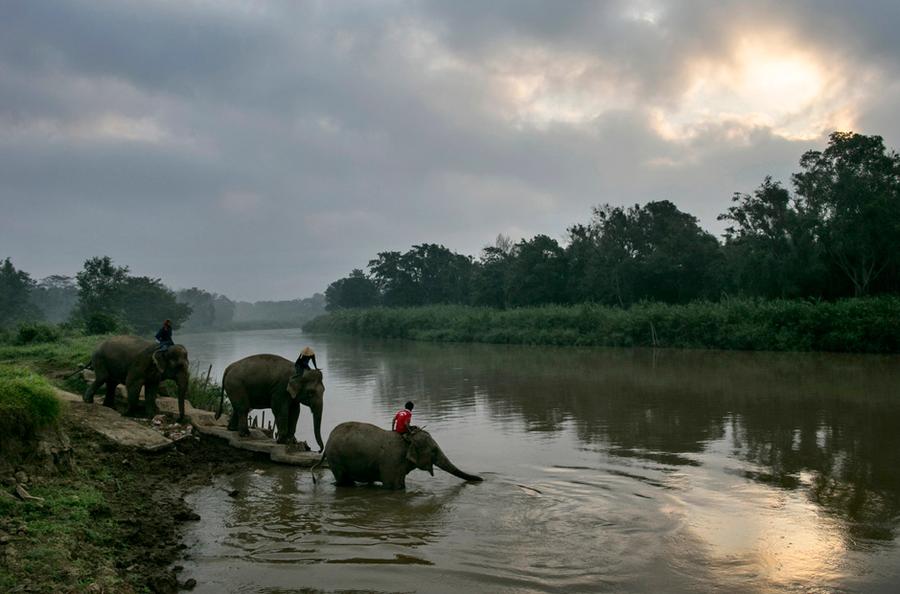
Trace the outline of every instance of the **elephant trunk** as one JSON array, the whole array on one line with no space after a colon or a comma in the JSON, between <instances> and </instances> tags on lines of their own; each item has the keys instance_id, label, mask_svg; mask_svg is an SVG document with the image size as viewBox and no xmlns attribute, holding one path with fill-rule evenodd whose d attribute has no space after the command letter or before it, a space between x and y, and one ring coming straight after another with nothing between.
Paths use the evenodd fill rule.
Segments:
<instances>
[{"instance_id":1,"label":"elephant trunk","mask_svg":"<svg viewBox=\"0 0 900 594\"><path fill-rule=\"evenodd\" d=\"M314 430L315 439L318 445L320 453L324 448L323 441L321 435L322 407L320 406L312 409L313 416Z\"/></svg>"},{"instance_id":2,"label":"elephant trunk","mask_svg":"<svg viewBox=\"0 0 900 594\"><path fill-rule=\"evenodd\" d=\"M479 482L483 480L483 478L479 476L467 473L458 468L444 455L442 451L438 451L434 459L434 464L443 470L457 477L467 481Z\"/></svg>"},{"instance_id":3,"label":"elephant trunk","mask_svg":"<svg viewBox=\"0 0 900 594\"><path fill-rule=\"evenodd\" d=\"M179 417L180 420L184 419L185 404L184 403L188 393L189 383L188 372L183 373L179 373L176 379L178 399Z\"/></svg>"}]
</instances>

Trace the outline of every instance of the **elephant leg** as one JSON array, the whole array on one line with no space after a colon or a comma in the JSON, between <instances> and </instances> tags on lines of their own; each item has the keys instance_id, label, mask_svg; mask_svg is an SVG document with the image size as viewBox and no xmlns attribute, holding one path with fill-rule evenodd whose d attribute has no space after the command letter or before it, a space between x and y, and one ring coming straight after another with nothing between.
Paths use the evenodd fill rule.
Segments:
<instances>
[{"instance_id":1,"label":"elephant leg","mask_svg":"<svg viewBox=\"0 0 900 594\"><path fill-rule=\"evenodd\" d=\"M332 473L335 479L335 484L338 486L354 486L355 483L353 479L348 476L348 474L339 469L332 468Z\"/></svg>"},{"instance_id":2,"label":"elephant leg","mask_svg":"<svg viewBox=\"0 0 900 594\"><path fill-rule=\"evenodd\" d=\"M238 428L238 415L233 407L230 417L229 415L229 420L227 428L230 431L236 431Z\"/></svg>"},{"instance_id":3,"label":"elephant leg","mask_svg":"<svg viewBox=\"0 0 900 594\"><path fill-rule=\"evenodd\" d=\"M83 396L83 401L87 403L92 403L94 399L94 395L98 389L105 381L105 379L98 376L94 380L88 387L85 392Z\"/></svg>"},{"instance_id":4,"label":"elephant leg","mask_svg":"<svg viewBox=\"0 0 900 594\"><path fill-rule=\"evenodd\" d=\"M250 435L247 416L249 411L245 410L235 409L233 414L237 416L237 423L238 427L239 435L245 437Z\"/></svg>"},{"instance_id":5,"label":"elephant leg","mask_svg":"<svg viewBox=\"0 0 900 594\"><path fill-rule=\"evenodd\" d=\"M382 474L381 479L382 484L385 488L390 489L398 490L399 489L405 489L405 475L402 474L398 477L392 474L388 475Z\"/></svg>"},{"instance_id":6,"label":"elephant leg","mask_svg":"<svg viewBox=\"0 0 900 594\"><path fill-rule=\"evenodd\" d=\"M295 400L292 400L290 408L288 427L288 433L290 437L290 443L296 443L296 430L301 408L300 403Z\"/></svg>"},{"instance_id":7,"label":"elephant leg","mask_svg":"<svg viewBox=\"0 0 900 594\"><path fill-rule=\"evenodd\" d=\"M144 386L145 394L145 411L148 416L152 416L157 413L156 398L158 388L158 384L153 383L149 383Z\"/></svg>"},{"instance_id":8,"label":"elephant leg","mask_svg":"<svg viewBox=\"0 0 900 594\"><path fill-rule=\"evenodd\" d=\"M104 400L103 405L110 408L114 408L115 404L115 400L116 390L118 385L115 381L108 380L106 383L106 388Z\"/></svg>"},{"instance_id":9,"label":"elephant leg","mask_svg":"<svg viewBox=\"0 0 900 594\"><path fill-rule=\"evenodd\" d=\"M131 416L136 416L140 414L139 399L140 398L141 382L134 380L126 382L126 386L128 397L128 406L126 411L126 415Z\"/></svg>"},{"instance_id":10,"label":"elephant leg","mask_svg":"<svg viewBox=\"0 0 900 594\"><path fill-rule=\"evenodd\" d=\"M275 417L276 424L278 431L277 443L281 444L290 443L294 436L290 426L291 412L291 399L287 397L277 400L273 398L272 406L272 410Z\"/></svg>"}]
</instances>

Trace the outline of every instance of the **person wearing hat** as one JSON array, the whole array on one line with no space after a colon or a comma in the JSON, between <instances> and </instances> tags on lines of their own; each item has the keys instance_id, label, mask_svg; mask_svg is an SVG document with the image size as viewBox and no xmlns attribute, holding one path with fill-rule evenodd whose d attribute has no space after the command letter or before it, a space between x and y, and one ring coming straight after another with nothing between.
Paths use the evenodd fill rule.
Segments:
<instances>
[{"instance_id":1,"label":"person wearing hat","mask_svg":"<svg viewBox=\"0 0 900 594\"><path fill-rule=\"evenodd\" d=\"M166 319L160 329L156 334L155 337L159 344L159 350L164 351L174 344L172 336L172 325L170 320Z\"/></svg>"},{"instance_id":2,"label":"person wearing hat","mask_svg":"<svg viewBox=\"0 0 900 594\"><path fill-rule=\"evenodd\" d=\"M301 351L299 356L295 363L295 374L289 379L287 389L292 398L295 398L305 371L310 370L309 364L311 362L314 368L318 370L315 353L311 348L307 346Z\"/></svg>"},{"instance_id":3,"label":"person wearing hat","mask_svg":"<svg viewBox=\"0 0 900 594\"><path fill-rule=\"evenodd\" d=\"M311 361L314 368L318 369L316 362L316 356L313 350L308 346L301 351L299 356L295 363L295 369L297 374L302 374L305 370L310 369L309 365Z\"/></svg>"}]
</instances>

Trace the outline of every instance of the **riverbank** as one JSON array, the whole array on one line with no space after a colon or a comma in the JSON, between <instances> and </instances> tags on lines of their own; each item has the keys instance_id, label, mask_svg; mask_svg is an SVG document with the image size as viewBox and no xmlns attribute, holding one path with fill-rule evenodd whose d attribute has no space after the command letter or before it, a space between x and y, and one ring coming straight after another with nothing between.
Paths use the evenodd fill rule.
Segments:
<instances>
[{"instance_id":1,"label":"riverbank","mask_svg":"<svg viewBox=\"0 0 900 594\"><path fill-rule=\"evenodd\" d=\"M51 381L58 386L84 389L81 374L67 380L61 379L86 361L89 353L102 338L74 336L48 343L0 346L0 478L0 592L174 592L188 584L180 583L171 567L184 553L180 539L182 523L201 519L184 503L185 494L221 475L255 468L271 463L252 452L236 450L220 439L194 434L157 453L121 446L94 431L72 411L72 405L57 399Z\"/></svg>"},{"instance_id":2,"label":"riverbank","mask_svg":"<svg viewBox=\"0 0 900 594\"><path fill-rule=\"evenodd\" d=\"M186 584L178 582L176 570L169 569L185 552L180 541L182 523L201 520L185 503L184 495L218 475L247 470L261 464L251 453L238 451L213 438L193 438L181 440L165 452L153 454L119 446L86 429L64 413L55 433L63 438L66 454L53 464L38 464L34 460L18 463L13 477L5 476L0 506L0 592L175 592ZM11 483L24 487L33 499L21 501L8 494Z\"/></svg>"},{"instance_id":3,"label":"riverbank","mask_svg":"<svg viewBox=\"0 0 900 594\"><path fill-rule=\"evenodd\" d=\"M900 353L900 297L879 297L831 301L726 299L719 302L697 302L681 305L641 303L627 309L590 304L500 310L488 308L449 305L408 308L380 308L339 310L317 318L303 326L304 332L321 332L379 338L395 338L424 341L576 346L689 348L736 350L855 352L862 353Z\"/></svg>"}]
</instances>

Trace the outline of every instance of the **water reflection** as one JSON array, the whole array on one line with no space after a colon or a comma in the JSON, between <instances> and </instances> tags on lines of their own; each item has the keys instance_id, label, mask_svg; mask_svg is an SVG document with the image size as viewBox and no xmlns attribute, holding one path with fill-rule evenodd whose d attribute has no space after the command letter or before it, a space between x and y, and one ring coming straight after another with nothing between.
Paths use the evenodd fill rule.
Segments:
<instances>
[{"instance_id":1,"label":"water reflection","mask_svg":"<svg viewBox=\"0 0 900 594\"><path fill-rule=\"evenodd\" d=\"M455 464L488 477L484 484L470 489L448 476L411 475L411 491L400 494L374 489L338 489L327 482L315 488L307 475L290 470L264 476L231 477L204 505L222 508L223 529L201 537L209 564L221 555L271 568L286 561L310 564L305 584L325 588L396 590L390 574L377 567L402 565L410 581L453 575L454 584L440 582L433 591L691 591L717 588L732 591L792 590L813 584L818 590L888 590L898 575L895 543L900 512L900 357L454 345L362 340L281 333L246 336L231 342L250 352L292 352L297 344L312 344L327 372L325 431L344 420L365 420L389 427L393 413L407 398L416 401L415 422L425 424ZM236 500L222 500L222 488L249 494ZM282 578L277 572L263 582L276 589ZM190 353L204 353L201 342Z\"/></svg>"}]
</instances>

